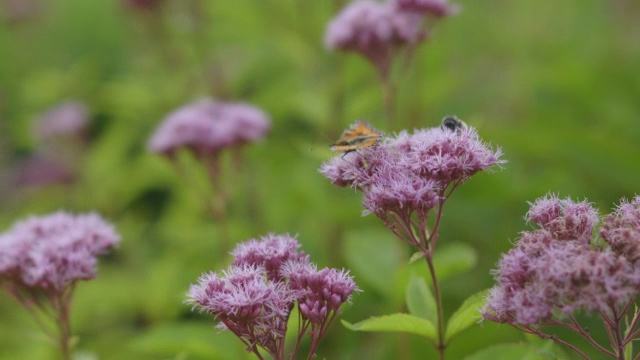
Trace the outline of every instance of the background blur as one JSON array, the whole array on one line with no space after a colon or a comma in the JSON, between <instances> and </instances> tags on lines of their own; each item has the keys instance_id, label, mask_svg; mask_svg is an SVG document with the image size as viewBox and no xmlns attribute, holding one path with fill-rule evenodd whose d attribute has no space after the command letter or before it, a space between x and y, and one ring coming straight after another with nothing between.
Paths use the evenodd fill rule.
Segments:
<instances>
[{"instance_id":1,"label":"background blur","mask_svg":"<svg viewBox=\"0 0 640 360\"><path fill-rule=\"evenodd\" d=\"M78 285L72 312L73 331L79 338L78 351L88 359L250 359L240 342L227 333L218 334L209 315L194 313L183 303L188 286L204 271L226 269L232 244L270 232L298 234L304 249L319 266L348 267L364 292L355 296L339 318L355 323L370 316L405 311L403 281L410 252L373 216L361 217L361 194L334 186L316 171L331 155L327 148L355 119L366 119L385 132L438 125L442 117L453 113L478 129L482 138L503 149L508 163L502 171L479 174L456 191L446 207L438 246L456 257L455 244L467 244L473 251L464 250L468 265L443 280L445 312L450 315L466 297L493 284L490 270L526 226L523 219L530 202L550 191L579 200L587 198L606 214L620 199L640 192L640 3L634 0L527 0L459 1L463 11L438 23L399 84L397 116L392 129L387 124L375 70L359 55L329 52L322 47L326 25L346 1L273 0L193 1L167 0L0 0L0 232L30 214L44 214L61 209L77 212L97 211L124 236L120 248L100 260L99 277ZM223 178L231 197L225 224L211 219L202 201L211 195L201 168L187 158L180 173L169 161L146 150L146 140L167 113L202 96L249 102L265 110L272 118L273 129L263 142L245 147L240 165L225 156ZM318 350L319 359L425 359L436 355L423 339L409 335L353 333L336 322ZM44 147L33 135L34 120L51 107L70 99L86 103L92 123L83 143L65 150L73 156L61 177L56 167L39 160L60 150ZM56 349L43 340L33 320L9 295L0 295L0 359L56 359ZM449 359L460 359L494 343L524 341L524 337L513 329L486 322L461 334L448 351Z\"/></svg>"}]
</instances>

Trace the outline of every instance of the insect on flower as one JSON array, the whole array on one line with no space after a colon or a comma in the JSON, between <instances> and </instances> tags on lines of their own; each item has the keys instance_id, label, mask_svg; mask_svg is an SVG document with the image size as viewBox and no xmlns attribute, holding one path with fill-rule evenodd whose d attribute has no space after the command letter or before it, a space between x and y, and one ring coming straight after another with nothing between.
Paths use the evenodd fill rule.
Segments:
<instances>
[{"instance_id":1,"label":"insect on flower","mask_svg":"<svg viewBox=\"0 0 640 360\"><path fill-rule=\"evenodd\" d=\"M382 132L373 128L367 122L359 120L348 129L344 131L340 139L335 143L330 146L330 150L336 152L342 152L345 154L375 145L380 140L383 135Z\"/></svg>"},{"instance_id":2,"label":"insect on flower","mask_svg":"<svg viewBox=\"0 0 640 360\"><path fill-rule=\"evenodd\" d=\"M466 129L468 126L465 122L459 119L455 116L453 115L452 115L444 117L441 124L441 128L444 130L445 128L451 131L459 131L463 129Z\"/></svg>"}]
</instances>

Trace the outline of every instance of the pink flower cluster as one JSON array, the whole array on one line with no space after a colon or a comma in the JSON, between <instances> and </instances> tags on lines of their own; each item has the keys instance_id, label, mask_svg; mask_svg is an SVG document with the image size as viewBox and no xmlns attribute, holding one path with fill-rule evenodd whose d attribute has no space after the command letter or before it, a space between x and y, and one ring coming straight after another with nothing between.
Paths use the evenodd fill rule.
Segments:
<instances>
[{"instance_id":1,"label":"pink flower cluster","mask_svg":"<svg viewBox=\"0 0 640 360\"><path fill-rule=\"evenodd\" d=\"M76 281L90 279L96 276L96 256L103 254L119 243L120 237L113 227L96 214L73 215L63 212L59 212L47 216L30 218L15 224L10 230L0 235L0 283L14 290L19 290L27 288L38 289L48 292L60 293Z\"/></svg>"},{"instance_id":2,"label":"pink flower cluster","mask_svg":"<svg viewBox=\"0 0 640 360\"><path fill-rule=\"evenodd\" d=\"M219 274L213 272L204 274L199 279L197 284L191 285L188 294L188 303L201 310L213 314L219 322L219 328L231 331L247 345L247 350L258 354L258 347L263 348L276 359L284 359L284 342L290 313L297 301L301 316L298 326L298 337L294 354L307 330L312 344L310 354L314 353L319 342L337 314L341 305L350 299L352 293L359 290L347 271L326 268L319 270L303 252L297 252L300 245L295 238L286 234L280 235L270 234L259 239L253 239L238 245L232 252L235 259L231 267Z\"/></svg>"},{"instance_id":3,"label":"pink flower cluster","mask_svg":"<svg viewBox=\"0 0 640 360\"><path fill-rule=\"evenodd\" d=\"M445 0L390 0L383 2L371 0L357 0L345 7L329 24L325 36L325 44L327 48L351 52L358 52L368 59L382 71L386 71L394 51L403 47L413 47L420 43L428 36L427 23L433 18L452 14L457 11L457 7L451 5Z\"/></svg>"},{"instance_id":4,"label":"pink flower cluster","mask_svg":"<svg viewBox=\"0 0 640 360\"><path fill-rule=\"evenodd\" d=\"M85 104L79 101L69 101L60 104L52 108L40 116L36 121L34 130L37 140L46 140L61 136L83 136L89 125L89 111Z\"/></svg>"},{"instance_id":5,"label":"pink flower cluster","mask_svg":"<svg viewBox=\"0 0 640 360\"><path fill-rule=\"evenodd\" d=\"M259 140L266 135L270 128L270 118L261 110L246 103L229 103L214 101L210 99L202 99L182 107L169 114L159 126L149 140L148 147L152 152L173 156L180 148L186 148L192 151L197 156L217 155L223 149Z\"/></svg>"},{"instance_id":6,"label":"pink flower cluster","mask_svg":"<svg viewBox=\"0 0 640 360\"><path fill-rule=\"evenodd\" d=\"M576 310L598 311L606 317L628 307L640 290L640 264L637 250L640 243L640 197L636 197L631 204L623 201L614 213L606 216L600 228L600 233L607 247L597 246L594 230L599 220L598 212L587 201L575 202L570 199L561 199L553 195L548 195L532 204L526 218L538 225L538 229L523 232L515 247L502 257L495 272L498 285L491 290L484 312L485 318L499 322L528 325L557 324L562 320L557 315L571 316Z\"/></svg>"},{"instance_id":7,"label":"pink flower cluster","mask_svg":"<svg viewBox=\"0 0 640 360\"><path fill-rule=\"evenodd\" d=\"M475 129L469 128L452 131L444 127L416 130L412 135L404 131L394 138L385 140L382 144L340 157L335 157L322 165L319 171L335 184L341 186L350 186L364 192L365 214L373 213L385 220L390 213L409 215L414 212L422 219L426 219L430 210L440 201L444 201L456 187L478 172L503 163L501 150L492 150L490 146L481 141Z\"/></svg>"}]
</instances>

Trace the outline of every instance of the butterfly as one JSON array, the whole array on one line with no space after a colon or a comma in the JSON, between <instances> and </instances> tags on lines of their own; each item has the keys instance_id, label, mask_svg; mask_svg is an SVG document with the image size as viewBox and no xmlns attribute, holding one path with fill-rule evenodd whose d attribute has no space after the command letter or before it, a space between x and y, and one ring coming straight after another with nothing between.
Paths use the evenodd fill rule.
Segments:
<instances>
[{"instance_id":1,"label":"butterfly","mask_svg":"<svg viewBox=\"0 0 640 360\"><path fill-rule=\"evenodd\" d=\"M450 115L451 116L447 116L442 120L441 127L443 130L447 129L451 131L459 131L463 129L466 129L468 126L465 122L457 118L456 116Z\"/></svg>"},{"instance_id":2,"label":"butterfly","mask_svg":"<svg viewBox=\"0 0 640 360\"><path fill-rule=\"evenodd\" d=\"M342 152L345 154L361 149L373 146L373 145L377 144L383 135L383 133L373 128L366 121L358 121L349 127L351 128L344 131L340 139L330 146L330 150L336 152Z\"/></svg>"}]
</instances>

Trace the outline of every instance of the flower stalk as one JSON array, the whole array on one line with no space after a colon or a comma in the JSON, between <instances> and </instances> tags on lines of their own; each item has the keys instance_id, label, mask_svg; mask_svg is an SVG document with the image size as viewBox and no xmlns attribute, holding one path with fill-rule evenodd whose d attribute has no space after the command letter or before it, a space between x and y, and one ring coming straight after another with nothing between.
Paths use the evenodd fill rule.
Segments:
<instances>
[{"instance_id":1,"label":"flower stalk","mask_svg":"<svg viewBox=\"0 0 640 360\"><path fill-rule=\"evenodd\" d=\"M495 151L481 141L475 129L459 126L446 126L417 130L412 134L403 131L394 138L388 138L379 145L364 149L358 154L349 154L334 158L322 165L320 172L338 186L349 186L363 192L364 214L375 214L396 237L417 249L424 257L431 277L434 295L436 299L437 327L436 349L440 359L445 359L445 321L442 303L442 295L434 264L434 255L445 203L457 187L476 173L504 163L500 149ZM435 216L431 230L427 222Z\"/></svg>"}]
</instances>

